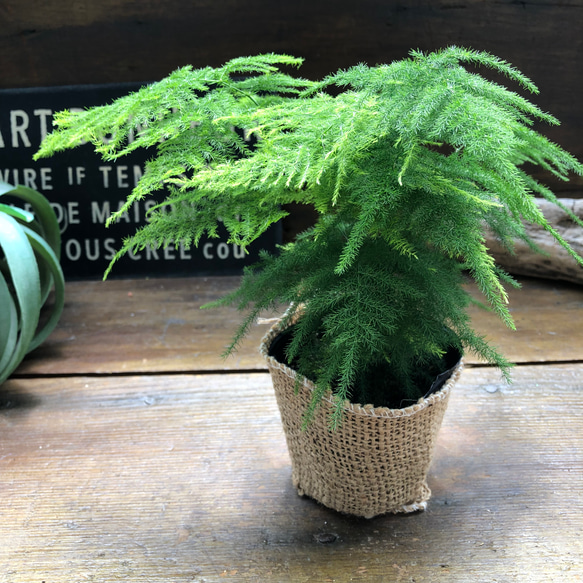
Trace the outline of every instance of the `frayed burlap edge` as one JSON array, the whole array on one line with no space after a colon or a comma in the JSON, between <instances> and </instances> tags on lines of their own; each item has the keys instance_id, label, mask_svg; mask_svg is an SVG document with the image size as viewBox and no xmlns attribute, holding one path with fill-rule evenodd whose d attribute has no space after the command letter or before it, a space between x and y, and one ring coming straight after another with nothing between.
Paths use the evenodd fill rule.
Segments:
<instances>
[{"instance_id":1,"label":"frayed burlap edge","mask_svg":"<svg viewBox=\"0 0 583 583\"><path fill-rule=\"evenodd\" d=\"M384 513L409 513L426 509L431 493L426 481L436 439L447 405L451 389L459 377L464 364L460 361L442 389L410 406L400 409L393 409L345 402L344 413L340 427L335 431L329 431L329 419L334 403L331 394L326 395L308 427L304 429L302 423L314 389L313 383L305 378L296 384L297 372L268 355L270 345L282 329L278 321L262 339L260 351L267 363L271 375L292 464L292 480L299 494L311 497L326 506L340 512L368 518Z\"/></svg>"}]
</instances>

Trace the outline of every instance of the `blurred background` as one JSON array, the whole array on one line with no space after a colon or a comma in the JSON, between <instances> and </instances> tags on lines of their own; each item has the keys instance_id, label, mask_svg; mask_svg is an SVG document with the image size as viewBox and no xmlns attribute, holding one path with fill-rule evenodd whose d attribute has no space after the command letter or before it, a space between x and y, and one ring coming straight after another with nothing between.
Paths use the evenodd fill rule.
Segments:
<instances>
[{"instance_id":1,"label":"blurred background","mask_svg":"<svg viewBox=\"0 0 583 583\"><path fill-rule=\"evenodd\" d=\"M216 66L233 57L268 52L282 52L306 58L299 74L313 79L360 62L372 65L406 57L412 47L428 51L454 44L490 52L516 66L539 86L541 92L533 101L562 120L561 127L540 128L550 138L583 160L583 114L580 98L583 88L582 56L583 52L583 0L419 0L415 1L343 0L300 0L281 2L266 0L20 0L0 0L0 89L156 81L182 65ZM558 196L577 198L583 197L583 180L576 176L569 183L551 183ZM303 227L310 213L294 212L295 220L285 224L286 238Z\"/></svg>"},{"instance_id":2,"label":"blurred background","mask_svg":"<svg viewBox=\"0 0 583 583\"><path fill-rule=\"evenodd\" d=\"M0 7L0 88L12 88L157 80L183 65L216 66L233 57L264 52L284 52L306 58L300 74L312 78L361 62L373 65L405 57L411 48L431 50L453 44L489 51L510 62L535 81L542 92L535 102L561 119L562 128L549 128L546 134L583 159L581 94L583 89L583 0L419 0L415 1L343 0L298 0L283 2L266 0L1 0ZM564 187L581 191L582 182L578 181Z\"/></svg>"}]
</instances>

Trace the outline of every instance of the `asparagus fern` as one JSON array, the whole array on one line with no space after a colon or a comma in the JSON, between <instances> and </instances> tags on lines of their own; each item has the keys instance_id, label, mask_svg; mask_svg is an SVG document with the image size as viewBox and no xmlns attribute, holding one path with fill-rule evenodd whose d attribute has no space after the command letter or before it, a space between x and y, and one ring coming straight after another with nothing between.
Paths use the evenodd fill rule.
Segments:
<instances>
[{"instance_id":1,"label":"asparagus fern","mask_svg":"<svg viewBox=\"0 0 583 583\"><path fill-rule=\"evenodd\" d=\"M338 398L338 415L344 398L367 399L360 388L366 373L387 362L409 398L416 399L423 393L406 380L416 365L442 356L450 346L472 350L507 373L510 364L471 329L465 310L471 300L464 289L462 271L467 271L477 283L490 306L511 329L513 325L504 284L517 284L496 266L485 245L483 230L487 225L509 249L517 237L528 241L523 221L544 226L581 265L581 260L550 226L534 202L537 195L557 203L554 193L529 175L524 164L537 165L565 181L571 173L583 174L583 167L575 158L532 128L534 120L556 125L559 121L517 93L470 70L467 65L488 67L528 92L537 93L535 85L511 65L487 53L452 47L428 55L414 50L408 59L375 67L359 65L314 82L283 73L280 67L300 65L302 60L279 54L236 59L217 69L182 68L165 79L107 105L80 113L62 112L55 118L56 130L46 138L37 156L47 156L89 140L106 160L115 160L140 147L156 149L142 179L113 219L138 200L159 189L168 191L164 202L151 212L150 223L126 240L119 253L172 243L196 245L202 235L217 236L217 224L222 221L232 242L245 247L286 214L282 206L291 202L313 205L320 217L315 226L275 256L264 254L258 264L246 270L240 289L223 300L250 312L234 340L231 350L262 310L291 301L290 317L299 309L302 315L287 353L303 374L311 375L318 386L313 403L331 386ZM395 395L385 395L380 402L393 402Z\"/></svg>"}]
</instances>

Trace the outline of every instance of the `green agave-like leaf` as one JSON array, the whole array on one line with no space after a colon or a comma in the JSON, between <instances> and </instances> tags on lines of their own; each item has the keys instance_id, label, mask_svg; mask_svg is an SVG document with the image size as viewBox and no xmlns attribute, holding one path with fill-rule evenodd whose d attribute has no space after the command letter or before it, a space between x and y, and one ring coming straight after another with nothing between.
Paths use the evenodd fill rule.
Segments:
<instances>
[{"instance_id":1,"label":"green agave-like leaf","mask_svg":"<svg viewBox=\"0 0 583 583\"><path fill-rule=\"evenodd\" d=\"M18 337L13 351L4 368L0 373L0 383L4 381L18 365L26 353L34 337L38 323L41 304L41 293L40 276L35 254L22 225L12 216L0 213L0 247L3 251L11 279L18 315Z\"/></svg>"},{"instance_id":2,"label":"green agave-like leaf","mask_svg":"<svg viewBox=\"0 0 583 583\"><path fill-rule=\"evenodd\" d=\"M13 186L6 183L0 183L0 196L4 194L18 198L31 206L36 220L39 224L42 236L52 249L58 259L60 260L61 240L59 225L56 215L49 202L42 194L30 188L21 185ZM11 187L7 191L6 187Z\"/></svg>"},{"instance_id":3,"label":"green agave-like leaf","mask_svg":"<svg viewBox=\"0 0 583 583\"><path fill-rule=\"evenodd\" d=\"M34 215L26 210L0 203L0 212L12 216L20 221L28 223L32 223L34 220Z\"/></svg>"},{"instance_id":4,"label":"green agave-like leaf","mask_svg":"<svg viewBox=\"0 0 583 583\"><path fill-rule=\"evenodd\" d=\"M54 300L51 307L51 312L48 319L41 329L37 331L26 352L32 351L42 343L54 329L60 317L64 307L65 295L65 287L64 276L59 262L54 252L45 240L33 230L24 226L23 229L27 236L40 264L42 263L50 273L54 284Z\"/></svg>"},{"instance_id":5,"label":"green agave-like leaf","mask_svg":"<svg viewBox=\"0 0 583 583\"><path fill-rule=\"evenodd\" d=\"M2 258L0 268L0 384L8 378L20 363L26 354L40 345L54 329L63 310L65 295L65 280L59 261L60 253L60 231L56 216L47 199L36 191L24 186L13 186L0 180L0 196L7 195L29 204L33 212L14 206L0 203L0 247ZM40 312L54 285L54 298L48 318L39 329Z\"/></svg>"},{"instance_id":6,"label":"green agave-like leaf","mask_svg":"<svg viewBox=\"0 0 583 583\"><path fill-rule=\"evenodd\" d=\"M58 221L55 213L47 199L40 193L30 188L23 186L13 186L7 183L0 182L0 196L7 195L29 204L32 209L33 213L11 206L12 214L21 222L29 223L31 228L42 236L52 249L57 259L60 260L61 244L61 236ZM39 266L42 302L45 302L53 285L52 275L42 261ZM25 217L32 216L34 220L23 220L13 212L19 212ZM0 205L0 213L5 205Z\"/></svg>"},{"instance_id":7,"label":"green agave-like leaf","mask_svg":"<svg viewBox=\"0 0 583 583\"><path fill-rule=\"evenodd\" d=\"M7 370L7 365L11 358L15 348L18 334L18 317L14 301L2 272L0 272L0 305L2 308L0 311L0 384L5 377L5 373Z\"/></svg>"}]
</instances>

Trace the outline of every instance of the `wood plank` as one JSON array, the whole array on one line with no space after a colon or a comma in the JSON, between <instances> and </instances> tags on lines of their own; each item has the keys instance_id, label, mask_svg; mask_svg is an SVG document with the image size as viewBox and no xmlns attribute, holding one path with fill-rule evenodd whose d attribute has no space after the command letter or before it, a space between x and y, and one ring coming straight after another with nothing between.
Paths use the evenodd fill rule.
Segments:
<instances>
[{"instance_id":1,"label":"wood plank","mask_svg":"<svg viewBox=\"0 0 583 583\"><path fill-rule=\"evenodd\" d=\"M223 370L253 370L266 368L258 353L258 344L268 326L256 326L234 356L224 360L220 356L242 317L233 307L201 311L200 306L223 295L236 287L239 279L235 277L193 278L68 282L65 310L58 328L44 345L28 356L16 375L90 374L152 372L189 372ZM506 329L492 313L473 307L471 313L476 329L487 336L513 362L572 361L583 360L583 288L574 285L524 278L522 290L510 290L511 307L518 329L515 333ZM467 363L477 363L476 358L468 354Z\"/></svg>"},{"instance_id":2,"label":"wood plank","mask_svg":"<svg viewBox=\"0 0 583 583\"><path fill-rule=\"evenodd\" d=\"M0 583L92 581L209 582L395 581L566 582L581 581L583 552L581 503L583 430L583 365L518 367L512 388L500 384L497 373L487 368L466 369L452 395L429 479L433 494L427 512L406 516L383 516L371 520L348 518L297 496L290 483L289 461L269 379L266 374L194 375L89 378L15 379L0 387L4 407L0 413L0 475L2 479L2 505L0 509Z\"/></svg>"},{"instance_id":3,"label":"wood plank","mask_svg":"<svg viewBox=\"0 0 583 583\"><path fill-rule=\"evenodd\" d=\"M45 344L27 358L19 373L26 374L78 374L89 373L232 370L265 368L258 354L259 341L266 330L262 327L254 328L241 351L228 359L223 359L221 355L241 320L241 315L233 308L201 310L201 306L220 297L233 290L239 281L238 277L194 277L190 278L123 280L72 282L67 284L65 309L59 327Z\"/></svg>"},{"instance_id":4,"label":"wood plank","mask_svg":"<svg viewBox=\"0 0 583 583\"><path fill-rule=\"evenodd\" d=\"M517 363L544 362L583 361L583 288L577 285L523 277L516 277L523 287L508 290L509 305L517 330L513 331L506 328L495 315L477 307L471 307L469 311L475 329L486 337L511 361ZM478 362L471 354L465 359L469 364ZM474 297L481 298L473 284L470 288Z\"/></svg>"},{"instance_id":5,"label":"wood plank","mask_svg":"<svg viewBox=\"0 0 583 583\"><path fill-rule=\"evenodd\" d=\"M556 279L568 281L579 285L583 284L583 267L577 263L566 249L545 229L540 226L526 223L526 232L530 238L544 254L533 250L524 241L517 241L515 246L514 253L510 254L500 243L493 233L486 231L486 239L485 243L497 264L509 273L549 279ZM564 211L553 203L540 199L538 205L549 223L553 228L571 247L579 256L583 257L583 229ZM559 202L577 217L583 220L583 200L563 198Z\"/></svg>"}]
</instances>

